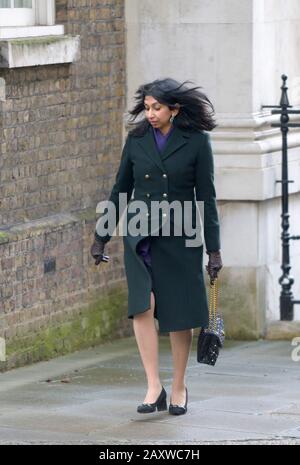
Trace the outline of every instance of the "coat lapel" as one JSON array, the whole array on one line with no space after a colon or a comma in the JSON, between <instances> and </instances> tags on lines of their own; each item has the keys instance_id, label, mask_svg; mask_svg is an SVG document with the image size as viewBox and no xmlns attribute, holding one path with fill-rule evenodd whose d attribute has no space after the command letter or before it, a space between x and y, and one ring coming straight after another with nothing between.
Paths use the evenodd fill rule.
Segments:
<instances>
[{"instance_id":1,"label":"coat lapel","mask_svg":"<svg viewBox=\"0 0 300 465\"><path fill-rule=\"evenodd\" d=\"M147 131L142 138L138 139L138 143L144 151L159 168L163 171L165 171L163 161L188 142L190 135L188 132L182 130L175 126L173 131L168 139L162 152L160 153L157 148L154 136L152 127L150 125Z\"/></svg>"}]
</instances>

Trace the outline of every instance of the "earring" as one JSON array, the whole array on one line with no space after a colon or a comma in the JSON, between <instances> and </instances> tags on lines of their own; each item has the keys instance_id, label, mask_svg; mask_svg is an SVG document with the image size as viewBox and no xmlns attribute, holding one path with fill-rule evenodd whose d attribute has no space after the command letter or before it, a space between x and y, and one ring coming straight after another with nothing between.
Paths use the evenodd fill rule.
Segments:
<instances>
[{"instance_id":1,"label":"earring","mask_svg":"<svg viewBox=\"0 0 300 465\"><path fill-rule=\"evenodd\" d=\"M175 116L176 115L171 114L173 115L170 117L170 123L172 124L174 120Z\"/></svg>"}]
</instances>

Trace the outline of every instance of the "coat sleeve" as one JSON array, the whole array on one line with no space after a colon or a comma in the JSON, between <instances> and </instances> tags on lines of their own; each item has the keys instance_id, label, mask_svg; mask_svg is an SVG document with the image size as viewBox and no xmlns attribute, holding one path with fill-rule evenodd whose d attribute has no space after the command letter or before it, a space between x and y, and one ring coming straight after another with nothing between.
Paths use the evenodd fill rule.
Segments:
<instances>
[{"instance_id":1,"label":"coat sleeve","mask_svg":"<svg viewBox=\"0 0 300 465\"><path fill-rule=\"evenodd\" d=\"M130 156L130 137L128 134L123 148L119 167L117 173L115 177L115 182L113 186L108 200L115 205L116 218L116 222L115 226L117 226L124 210L127 204L131 197L134 185L133 175L133 171L132 162ZM109 220L109 215L103 216L104 214L97 220L97 226L95 232L95 237L101 240L106 243L111 239L113 232L102 235L99 234L100 227L104 225L107 228ZM126 201L124 204L124 208L120 209L119 200L119 193L126 194ZM108 213L108 210L105 211Z\"/></svg>"},{"instance_id":2,"label":"coat sleeve","mask_svg":"<svg viewBox=\"0 0 300 465\"><path fill-rule=\"evenodd\" d=\"M197 154L196 171L196 183L195 187L196 199L198 201L204 201L204 236L207 252L216 251L220 250L220 229L219 222L216 199L216 193L214 183L214 166L212 149L211 145L210 136L208 133L203 133L203 141Z\"/></svg>"}]
</instances>

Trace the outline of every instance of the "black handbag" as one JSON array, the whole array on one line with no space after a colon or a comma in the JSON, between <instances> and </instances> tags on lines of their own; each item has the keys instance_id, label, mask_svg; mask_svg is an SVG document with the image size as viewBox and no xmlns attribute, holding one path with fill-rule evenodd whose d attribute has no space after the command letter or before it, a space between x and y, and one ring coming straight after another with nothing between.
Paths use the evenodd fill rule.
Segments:
<instances>
[{"instance_id":1,"label":"black handbag","mask_svg":"<svg viewBox=\"0 0 300 465\"><path fill-rule=\"evenodd\" d=\"M217 278L215 278L212 284L210 282L209 309L209 324L207 328L201 328L197 342L197 361L200 363L204 363L210 365L215 365L217 359L219 354L219 351L223 346L225 338L224 321L221 315L217 310L218 284Z\"/></svg>"}]
</instances>

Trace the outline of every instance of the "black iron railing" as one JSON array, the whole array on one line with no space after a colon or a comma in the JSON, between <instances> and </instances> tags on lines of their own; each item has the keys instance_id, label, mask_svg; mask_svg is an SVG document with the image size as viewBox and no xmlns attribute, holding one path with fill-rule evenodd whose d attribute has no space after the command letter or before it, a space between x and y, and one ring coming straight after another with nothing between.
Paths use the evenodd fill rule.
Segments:
<instances>
[{"instance_id":1,"label":"black iron railing","mask_svg":"<svg viewBox=\"0 0 300 465\"><path fill-rule=\"evenodd\" d=\"M282 231L281 235L282 245L282 265L281 263L282 274L279 280L281 286L280 303L280 319L292 321L294 317L294 304L300 304L300 300L293 299L292 287L294 280L290 273L291 268L289 247L290 245L290 240L299 240L300 236L290 236L289 231L289 207L288 203L289 197L289 183L295 182L288 179L287 140L287 134L290 127L300 127L300 123L289 123L289 114L300 114L300 109L294 109L289 103L287 92L288 87L286 85L287 75L281 75L283 82L281 89L281 97L279 105L263 105L262 108L273 108L271 114L280 114L280 123L271 123L271 127L280 127L282 134L282 179L275 182L281 183L282 189L282 209L281 220Z\"/></svg>"}]
</instances>

